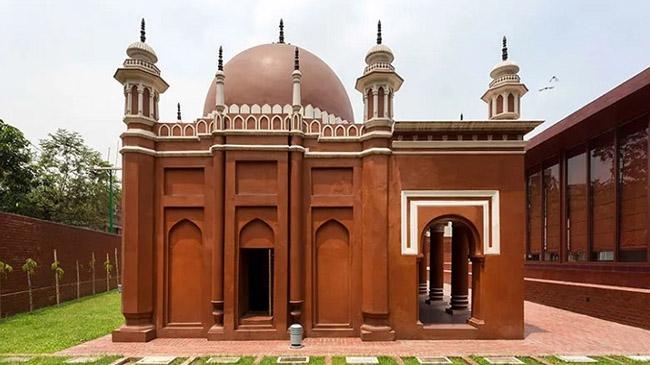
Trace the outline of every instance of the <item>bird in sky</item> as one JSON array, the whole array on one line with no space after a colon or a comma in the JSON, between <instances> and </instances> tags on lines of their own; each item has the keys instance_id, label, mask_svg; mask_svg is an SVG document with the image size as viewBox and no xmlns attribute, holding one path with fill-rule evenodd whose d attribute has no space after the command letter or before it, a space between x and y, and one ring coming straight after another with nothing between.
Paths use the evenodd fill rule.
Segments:
<instances>
[{"instance_id":1,"label":"bird in sky","mask_svg":"<svg viewBox=\"0 0 650 365\"><path fill-rule=\"evenodd\" d=\"M548 90L551 90L555 88L556 87L552 85L548 85L544 87L543 87L537 90L540 92ZM552 76L548 82L548 84L559 82L559 78L555 77L557 76Z\"/></svg>"}]
</instances>

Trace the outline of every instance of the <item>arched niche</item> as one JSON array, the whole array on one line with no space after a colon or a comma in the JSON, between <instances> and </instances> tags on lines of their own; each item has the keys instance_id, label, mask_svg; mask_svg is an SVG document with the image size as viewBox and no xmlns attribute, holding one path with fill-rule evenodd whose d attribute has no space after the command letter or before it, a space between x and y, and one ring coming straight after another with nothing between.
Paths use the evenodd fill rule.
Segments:
<instances>
[{"instance_id":1,"label":"arched niche","mask_svg":"<svg viewBox=\"0 0 650 365\"><path fill-rule=\"evenodd\" d=\"M239 235L239 248L274 248L274 231L267 223L260 219L256 218L245 224L241 229Z\"/></svg>"},{"instance_id":2,"label":"arched niche","mask_svg":"<svg viewBox=\"0 0 650 365\"><path fill-rule=\"evenodd\" d=\"M168 266L167 270L168 284L168 303L167 314L168 324L201 324L202 308L202 285L203 281L202 258L202 234L200 228L194 223L184 218L173 225L168 234Z\"/></svg>"},{"instance_id":3,"label":"arched niche","mask_svg":"<svg viewBox=\"0 0 650 365\"><path fill-rule=\"evenodd\" d=\"M347 228L337 220L331 219L322 224L316 231L315 238L316 269L315 312L315 325L331 326L333 325L347 327L351 326L351 271L350 236Z\"/></svg>"}]
</instances>

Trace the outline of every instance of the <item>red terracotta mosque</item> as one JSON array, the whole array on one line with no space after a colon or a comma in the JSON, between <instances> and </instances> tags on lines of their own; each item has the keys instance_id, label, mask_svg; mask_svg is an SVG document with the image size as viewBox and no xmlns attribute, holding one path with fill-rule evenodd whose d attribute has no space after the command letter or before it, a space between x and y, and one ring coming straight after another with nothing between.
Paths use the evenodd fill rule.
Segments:
<instances>
[{"instance_id":1,"label":"red terracotta mosque","mask_svg":"<svg viewBox=\"0 0 650 365\"><path fill-rule=\"evenodd\" d=\"M208 89L203 115L191 121L178 120L169 122L159 120L159 101L169 85L163 80L153 48L146 41L143 21L140 41L129 45L126 59L114 76L124 87L123 180L123 284L122 309L126 323L113 333L113 341L147 341L157 337L199 337L215 340L285 339L289 325L299 323L310 337L359 337L366 341L404 339L516 339L524 336L523 307L523 269L526 205L523 137L542 121L520 119L522 97L528 90L518 77L519 67L509 59L504 37L501 61L490 71L491 82L481 98L488 106L485 120L394 120L395 97L404 82L393 65L394 53L382 42L381 23L356 83L356 100L363 103L363 116L354 117L351 102L341 81L326 63L306 49L285 43L282 22L278 42L249 48L223 64L221 47L215 76ZM450 273L443 269L443 242L450 241Z\"/></svg>"}]
</instances>

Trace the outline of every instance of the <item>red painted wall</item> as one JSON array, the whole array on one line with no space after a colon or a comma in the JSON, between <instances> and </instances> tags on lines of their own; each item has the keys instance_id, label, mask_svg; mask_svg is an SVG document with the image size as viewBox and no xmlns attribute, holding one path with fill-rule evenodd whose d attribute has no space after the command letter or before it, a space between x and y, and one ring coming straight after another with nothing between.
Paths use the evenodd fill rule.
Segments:
<instances>
[{"instance_id":1,"label":"red painted wall","mask_svg":"<svg viewBox=\"0 0 650 365\"><path fill-rule=\"evenodd\" d=\"M650 291L646 289L600 287L591 285L578 285L567 282L546 282L534 281L527 278L525 282L525 300L572 311L607 320L629 325L650 329Z\"/></svg>"},{"instance_id":2,"label":"red painted wall","mask_svg":"<svg viewBox=\"0 0 650 365\"><path fill-rule=\"evenodd\" d=\"M60 281L61 301L75 299L77 294L76 277L76 260L80 261L80 296L92 294L92 273L89 268L93 251L95 255L95 287L97 292L106 291L106 274L103 264L108 253L113 268L110 281L110 287L115 288L117 284L115 268L115 249L118 249L118 256L121 261L121 237L118 235L55 223L13 214L0 213L0 260L12 266L13 270L1 283L2 317L29 310L26 273L21 270L26 258L33 258L39 265L32 279L34 307L38 308L56 304L54 274L50 267L53 261L53 249L57 250L58 259L65 274Z\"/></svg>"}]
</instances>

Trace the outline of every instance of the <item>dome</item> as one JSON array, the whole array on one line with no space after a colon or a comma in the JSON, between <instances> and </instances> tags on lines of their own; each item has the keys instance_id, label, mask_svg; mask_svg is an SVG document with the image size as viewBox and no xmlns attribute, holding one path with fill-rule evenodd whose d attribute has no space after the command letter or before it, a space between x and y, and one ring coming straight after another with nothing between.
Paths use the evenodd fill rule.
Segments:
<instances>
[{"instance_id":1,"label":"dome","mask_svg":"<svg viewBox=\"0 0 650 365\"><path fill-rule=\"evenodd\" d=\"M391 49L387 46L383 44L377 44L370 48L366 55L365 60L368 65L378 62L382 62L391 63L394 59L393 53Z\"/></svg>"},{"instance_id":2,"label":"dome","mask_svg":"<svg viewBox=\"0 0 650 365\"><path fill-rule=\"evenodd\" d=\"M494 66L490 73L490 77L494 79L506 74L516 75L519 71L519 66L515 63L509 60L504 60Z\"/></svg>"},{"instance_id":3,"label":"dome","mask_svg":"<svg viewBox=\"0 0 650 365\"><path fill-rule=\"evenodd\" d=\"M225 105L255 104L284 105L292 103L292 73L294 69L294 54L295 46L282 43L260 45L246 50L236 55L224 65L225 82L224 87ZM350 122L354 121L352 108L349 98L341 81L328 65L315 55L299 47L300 53L301 89L302 105L311 105ZM216 82L212 80L204 105L204 116L215 110L216 88Z\"/></svg>"},{"instance_id":4,"label":"dome","mask_svg":"<svg viewBox=\"0 0 650 365\"><path fill-rule=\"evenodd\" d=\"M147 44L143 42L133 42L127 49L127 54L130 58L137 59L143 59L150 62L155 64L158 60L155 52L152 47Z\"/></svg>"}]
</instances>

